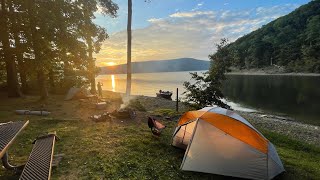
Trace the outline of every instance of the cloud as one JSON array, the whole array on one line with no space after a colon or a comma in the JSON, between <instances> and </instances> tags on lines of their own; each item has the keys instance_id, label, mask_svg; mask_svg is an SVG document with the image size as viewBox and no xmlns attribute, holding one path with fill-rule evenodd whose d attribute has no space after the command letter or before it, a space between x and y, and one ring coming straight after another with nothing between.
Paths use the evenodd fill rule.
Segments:
<instances>
[{"instance_id":1,"label":"cloud","mask_svg":"<svg viewBox=\"0 0 320 180\"><path fill-rule=\"evenodd\" d=\"M132 49L132 61L139 61L169 59L184 57L191 57L201 59L208 59L208 55L215 52L215 43L219 42L221 38L228 38L231 42L242 36L277 18L290 12L298 6L289 4L283 6L264 7L260 7L252 9L239 11L226 10L214 11L199 11L177 12L163 18L152 18L147 21L151 24L144 28L133 30ZM97 59L97 64L104 61L120 63L126 63L126 30L111 34L109 39L105 41L99 54L96 55Z\"/></svg>"},{"instance_id":2,"label":"cloud","mask_svg":"<svg viewBox=\"0 0 320 180\"><path fill-rule=\"evenodd\" d=\"M156 23L164 20L161 18L152 18L147 21L151 23Z\"/></svg>"},{"instance_id":3,"label":"cloud","mask_svg":"<svg viewBox=\"0 0 320 180\"><path fill-rule=\"evenodd\" d=\"M170 15L169 17L182 18L187 18L194 17L202 15L212 15L215 13L212 11L193 11L191 12L178 12Z\"/></svg>"}]
</instances>

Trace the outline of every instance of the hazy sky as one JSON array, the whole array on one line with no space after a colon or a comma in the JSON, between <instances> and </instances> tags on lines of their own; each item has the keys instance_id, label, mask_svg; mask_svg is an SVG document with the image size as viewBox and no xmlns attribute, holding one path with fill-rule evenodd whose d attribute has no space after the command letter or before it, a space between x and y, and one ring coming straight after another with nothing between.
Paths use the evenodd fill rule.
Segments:
<instances>
[{"instance_id":1,"label":"hazy sky","mask_svg":"<svg viewBox=\"0 0 320 180\"><path fill-rule=\"evenodd\" d=\"M185 57L190 57L199 59L208 60L208 55L215 52L215 43L218 43L221 38L227 38L231 42L244 35L279 17L289 13L298 7L309 2L308 0L208 0L151 0L151 2L146 2L143 0L133 0L133 21L132 27L133 31L132 48L132 61L140 61L170 59ZM110 62L121 64L126 63L126 34L127 12L127 0L113 0L119 5L118 17L114 18L106 17L96 12L96 23L106 28L110 37L104 42L100 53L96 55L98 66L104 65Z\"/></svg>"}]
</instances>

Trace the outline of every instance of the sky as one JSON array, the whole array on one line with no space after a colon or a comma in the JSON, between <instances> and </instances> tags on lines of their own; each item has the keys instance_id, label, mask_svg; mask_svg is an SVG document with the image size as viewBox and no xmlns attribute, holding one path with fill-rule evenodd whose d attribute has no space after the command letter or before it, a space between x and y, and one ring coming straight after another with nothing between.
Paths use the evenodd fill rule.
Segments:
<instances>
[{"instance_id":1,"label":"sky","mask_svg":"<svg viewBox=\"0 0 320 180\"><path fill-rule=\"evenodd\" d=\"M255 30L277 18L287 14L291 12L300 6L309 2L309 0L206 0L150 0L150 2L145 2L145 0L133 0L132 37L132 62L141 61L162 60L186 57L194 58L204 60L208 60L208 55L215 52L215 44L219 42L221 38L227 38L231 43L238 38ZM115 18L104 16L97 11L94 22L107 30L109 37L103 44L99 53L95 55L97 66L101 66L126 63L126 47L127 37L126 33L127 21L127 0L113 0L119 5L118 16Z\"/></svg>"}]
</instances>

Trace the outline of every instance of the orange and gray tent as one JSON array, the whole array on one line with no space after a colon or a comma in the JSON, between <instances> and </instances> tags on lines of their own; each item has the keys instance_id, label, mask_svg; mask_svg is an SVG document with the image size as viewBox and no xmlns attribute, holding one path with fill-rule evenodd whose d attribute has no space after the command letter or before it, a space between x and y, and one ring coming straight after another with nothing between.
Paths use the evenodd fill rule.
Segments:
<instances>
[{"instance_id":1,"label":"orange and gray tent","mask_svg":"<svg viewBox=\"0 0 320 180\"><path fill-rule=\"evenodd\" d=\"M269 141L245 119L233 111L218 107L207 107L197 111L190 111L186 113L179 119L178 124L174 132L172 145L186 150L181 166L181 170L202 172L237 177L253 179L271 179L285 170L273 144Z\"/></svg>"}]
</instances>

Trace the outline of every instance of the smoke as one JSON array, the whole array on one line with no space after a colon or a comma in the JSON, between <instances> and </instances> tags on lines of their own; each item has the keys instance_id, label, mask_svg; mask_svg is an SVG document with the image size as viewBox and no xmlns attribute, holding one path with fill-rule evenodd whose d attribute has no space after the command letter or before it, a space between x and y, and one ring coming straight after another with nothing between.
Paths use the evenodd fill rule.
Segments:
<instances>
[{"instance_id":1,"label":"smoke","mask_svg":"<svg viewBox=\"0 0 320 180\"><path fill-rule=\"evenodd\" d=\"M125 95L123 95L122 98L122 102L124 102L120 105L120 109L123 109L127 107L130 103L130 101L136 99L136 97L130 96L129 97Z\"/></svg>"}]
</instances>

